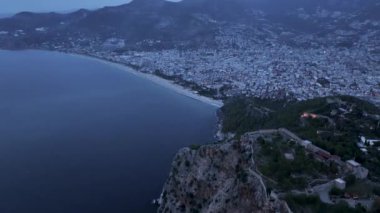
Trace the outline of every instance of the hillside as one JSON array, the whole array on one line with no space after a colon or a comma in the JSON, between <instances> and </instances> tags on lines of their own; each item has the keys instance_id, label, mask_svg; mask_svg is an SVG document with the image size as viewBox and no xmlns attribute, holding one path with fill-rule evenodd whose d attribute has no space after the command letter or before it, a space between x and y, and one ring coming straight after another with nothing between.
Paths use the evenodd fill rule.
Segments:
<instances>
[{"instance_id":1,"label":"hillside","mask_svg":"<svg viewBox=\"0 0 380 213\"><path fill-rule=\"evenodd\" d=\"M349 96L335 96L302 101L268 100L255 98L237 97L229 100L221 110L224 131L236 133L235 137L220 143L200 146L194 145L179 151L173 160L170 175L164 186L159 203L159 212L289 212L287 204L293 212L364 212L378 207L372 206L373 198L378 192L378 182L380 178L380 144L367 144L364 153L359 145L362 136L369 138L380 138L380 109L368 102ZM347 182L346 194L338 190L343 198L342 202L331 203L329 195L334 188L334 180L344 177ZM356 179L344 162L355 159L369 170L368 178ZM344 198L354 200L348 193L360 194L362 200L366 200L370 203L365 207L344 202ZM326 153L330 158L325 160L320 152ZM339 201L340 197L331 195L331 199ZM312 141L311 145L304 140ZM326 202L325 193L328 197Z\"/></svg>"},{"instance_id":2,"label":"hillside","mask_svg":"<svg viewBox=\"0 0 380 213\"><path fill-rule=\"evenodd\" d=\"M318 33L326 38L337 29L344 30L354 21L362 22L368 20L379 20L379 15L375 12L379 5L375 0L366 0L362 1L350 0L344 2L329 0L320 1L312 0L305 1L293 0L287 0L286 4L278 4L277 0L264 1L260 0L185 0L178 3L168 2L164 0L135 0L128 4L114 7L106 7L95 11L81 10L69 14L47 13L37 14L39 13L22 12L10 18L0 19L0 31L9 33L1 35L0 48L24 48L35 47L44 43L54 41L56 45L61 44L69 45L73 41L69 38L81 38L87 40L93 39L103 41L110 37L116 37L126 40L128 48L171 48L181 46L188 48L194 47L215 45L215 37L225 28L236 26L243 27L249 35L263 27L274 33L288 32L293 33ZM362 30L368 31L376 26L366 25ZM148 41L161 41L148 46ZM270 33L265 30L261 32L271 37ZM35 30L42 27L44 31Z\"/></svg>"},{"instance_id":3,"label":"hillside","mask_svg":"<svg viewBox=\"0 0 380 213\"><path fill-rule=\"evenodd\" d=\"M311 141L318 146L328 151L332 154L340 156L343 160L354 159L370 168L370 174L373 180L380 180L380 162L378 144L366 148L368 153L364 152L359 145L361 136L371 139L380 139L380 109L368 102L349 96L336 96L334 97L318 98L305 101L294 101L290 102L284 101L263 100L255 98L235 98L230 101L222 108L223 116L223 130L226 132L235 132L239 134L260 129L269 129L285 127L298 134L302 139Z\"/></svg>"}]
</instances>

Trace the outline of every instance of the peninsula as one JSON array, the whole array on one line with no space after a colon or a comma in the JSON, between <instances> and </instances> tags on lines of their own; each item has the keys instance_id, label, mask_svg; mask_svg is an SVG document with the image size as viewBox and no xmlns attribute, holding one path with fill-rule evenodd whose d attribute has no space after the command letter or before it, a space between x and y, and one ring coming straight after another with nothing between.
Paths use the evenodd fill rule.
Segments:
<instances>
[{"instance_id":1,"label":"peninsula","mask_svg":"<svg viewBox=\"0 0 380 213\"><path fill-rule=\"evenodd\" d=\"M180 150L172 162L172 169L159 200L159 212L304 212L362 212L379 209L379 162L378 158L380 150L380 109L369 103L352 97L340 96L297 102L277 101L243 98L238 98L229 102L222 108L223 116L223 131L235 133L235 137L226 139L219 143L201 146L191 146ZM282 124L292 129L281 128Z\"/></svg>"}]
</instances>

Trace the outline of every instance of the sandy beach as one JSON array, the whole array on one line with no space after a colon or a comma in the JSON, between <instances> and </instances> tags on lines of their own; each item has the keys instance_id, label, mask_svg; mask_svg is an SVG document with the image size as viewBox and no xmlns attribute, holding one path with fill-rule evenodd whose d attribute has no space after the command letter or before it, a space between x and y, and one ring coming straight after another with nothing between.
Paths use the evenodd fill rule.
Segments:
<instances>
[{"instance_id":1,"label":"sandy beach","mask_svg":"<svg viewBox=\"0 0 380 213\"><path fill-rule=\"evenodd\" d=\"M101 63L109 65L117 68L132 74L141 78L143 78L162 86L172 90L180 94L188 97L202 102L213 106L219 108L223 107L223 102L219 100L215 100L211 98L203 96L200 95L193 91L189 89L176 84L174 82L164 79L152 74L143 73L135 70L122 64L117 63L108 61L107 60L94 57L90 56L72 53L69 54L78 57L83 57L87 59L95 60Z\"/></svg>"}]
</instances>

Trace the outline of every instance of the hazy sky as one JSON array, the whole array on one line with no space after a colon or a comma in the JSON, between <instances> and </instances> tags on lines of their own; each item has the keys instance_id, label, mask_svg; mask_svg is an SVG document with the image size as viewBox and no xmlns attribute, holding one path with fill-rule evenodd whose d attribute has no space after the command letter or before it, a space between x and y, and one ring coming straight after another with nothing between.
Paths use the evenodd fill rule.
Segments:
<instances>
[{"instance_id":1,"label":"hazy sky","mask_svg":"<svg viewBox=\"0 0 380 213\"><path fill-rule=\"evenodd\" d=\"M118 5L129 2L131 0L0 0L0 13L5 14L10 13L14 13L22 11L66 11L81 8L87 8L91 9L106 6Z\"/></svg>"}]
</instances>

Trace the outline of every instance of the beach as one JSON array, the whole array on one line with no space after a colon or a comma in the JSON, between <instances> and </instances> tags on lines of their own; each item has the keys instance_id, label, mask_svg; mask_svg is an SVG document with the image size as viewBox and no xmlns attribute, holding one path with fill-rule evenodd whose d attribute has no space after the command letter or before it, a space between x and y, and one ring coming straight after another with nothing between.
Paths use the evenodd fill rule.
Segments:
<instances>
[{"instance_id":1,"label":"beach","mask_svg":"<svg viewBox=\"0 0 380 213\"><path fill-rule=\"evenodd\" d=\"M159 85L172 90L179 94L183 95L188 97L202 102L211 105L215 107L220 108L224 105L222 100L217 100L197 94L196 92L184 87L177 84L172 81L165 79L164 79L153 74L144 73L140 72L122 64L114 62L109 61L105 59L94 57L92 56L73 53L69 53L67 54L72 55L78 57L83 57L87 59L95 60L96 61L119 69L132 74L141 78L143 78L148 80Z\"/></svg>"}]
</instances>

